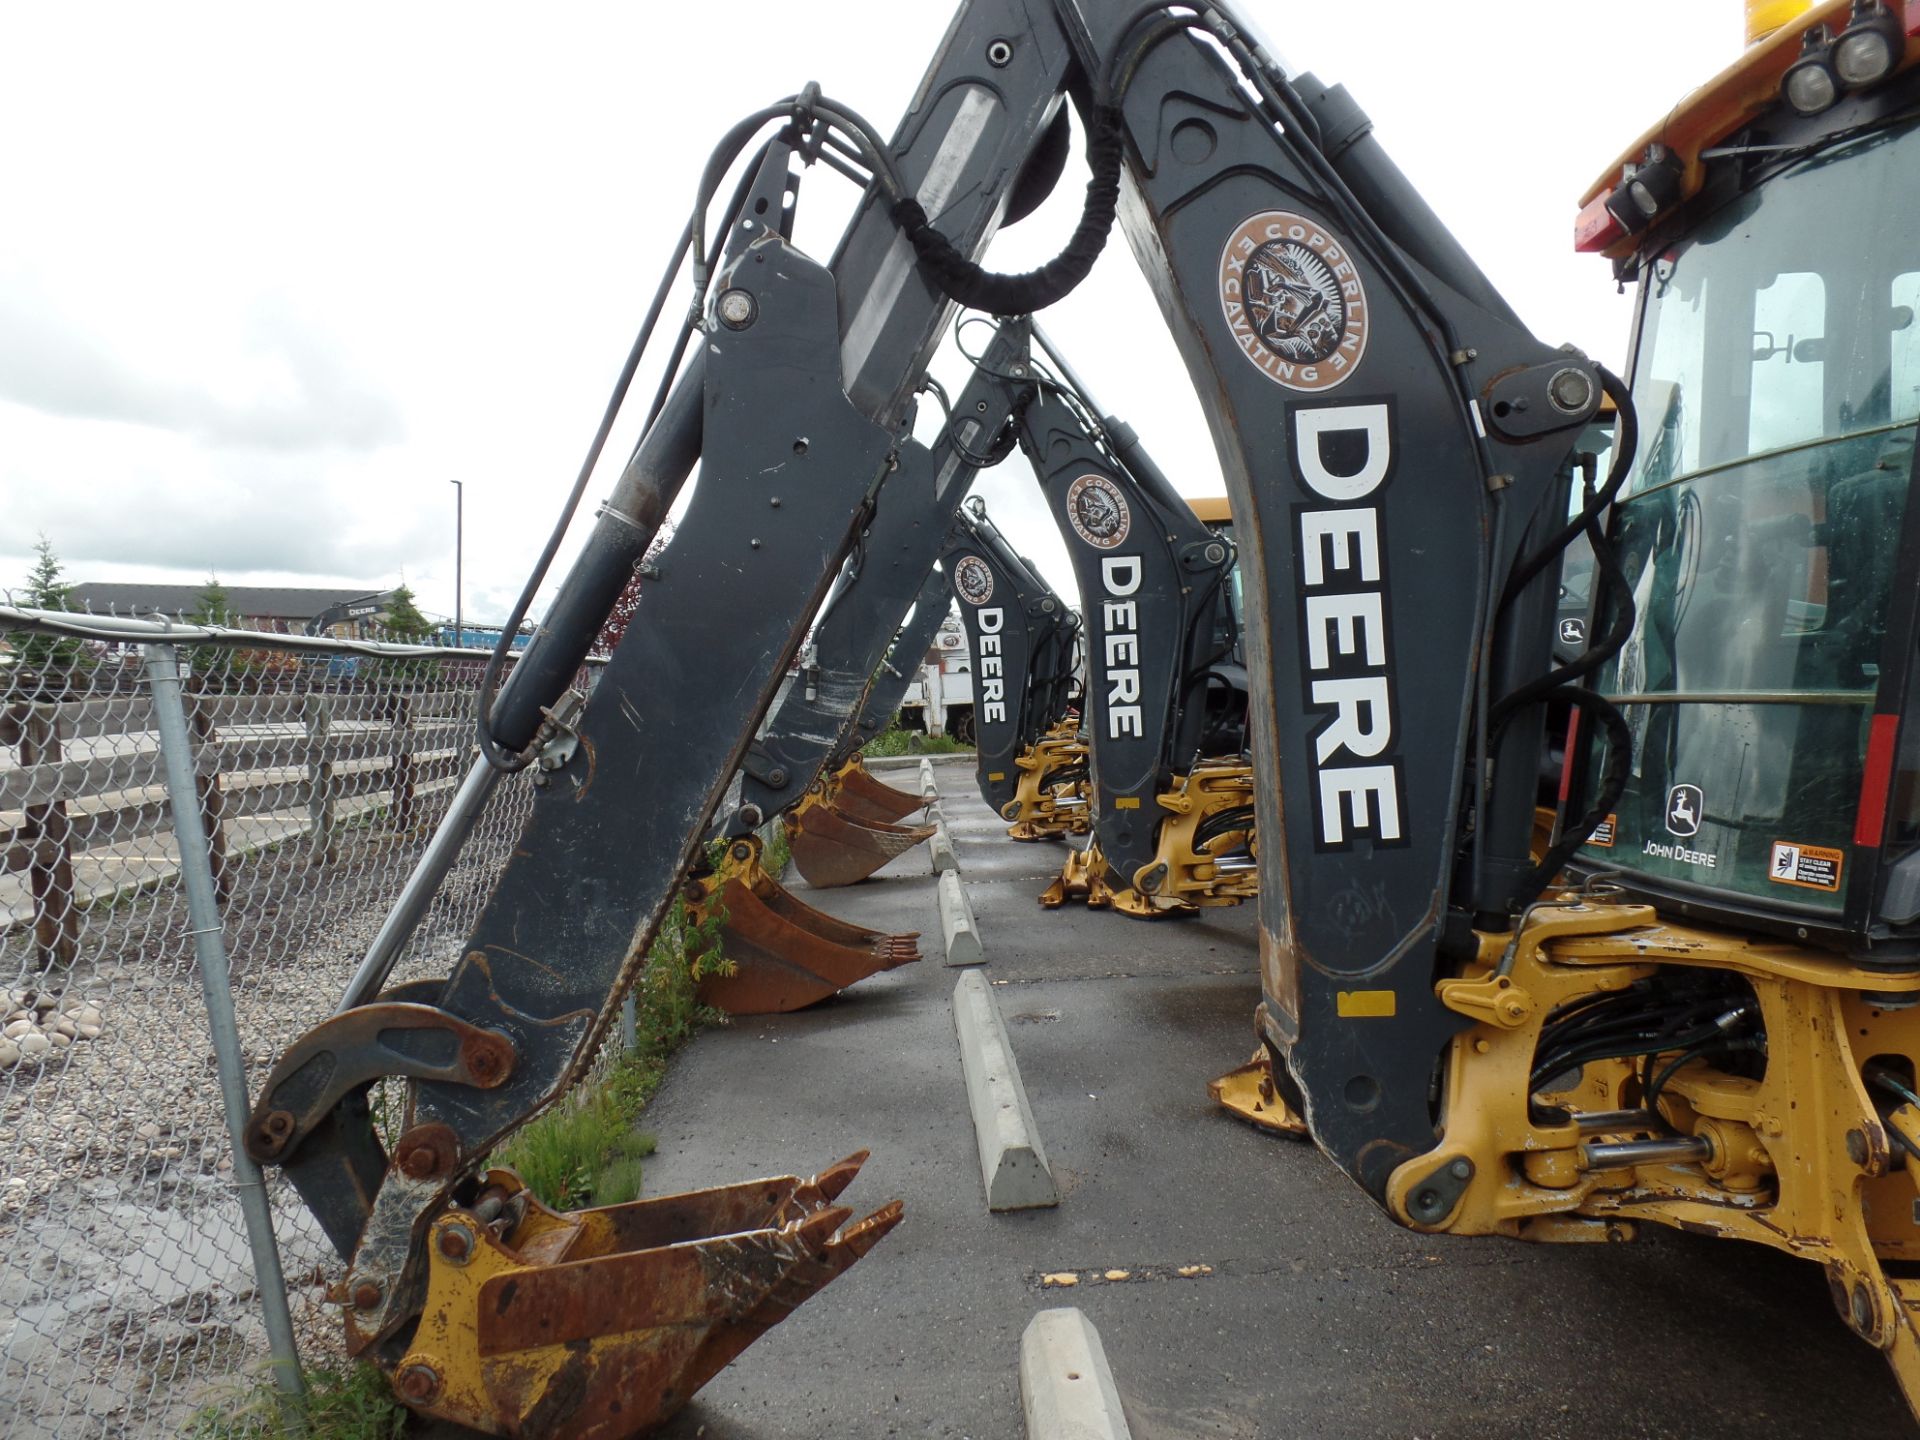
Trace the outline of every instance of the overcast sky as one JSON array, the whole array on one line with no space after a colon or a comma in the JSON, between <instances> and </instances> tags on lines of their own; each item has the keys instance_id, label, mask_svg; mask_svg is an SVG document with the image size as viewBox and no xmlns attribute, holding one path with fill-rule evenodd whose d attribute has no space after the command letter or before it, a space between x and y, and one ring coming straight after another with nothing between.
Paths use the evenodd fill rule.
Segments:
<instances>
[{"instance_id":1,"label":"overcast sky","mask_svg":"<svg viewBox=\"0 0 1920 1440\"><path fill-rule=\"evenodd\" d=\"M951 18L953 0L835 0L809 7L759 0L689 5L11 5L0 15L0 487L0 587L24 579L38 533L50 537L72 579L413 586L428 612L452 613L455 478L466 483L466 615L497 622L510 604L572 479L713 143L733 120L811 79L889 132ZM1629 314L1602 261L1570 252L1577 197L1635 136L1740 50L1740 0L1616 0L1605 8L1530 0L1239 1L1290 65L1345 83L1375 118L1378 136L1540 337L1623 363ZM1083 289L1042 318L1104 407L1131 420L1183 492L1223 492L1197 403L1124 244L1116 239ZM1071 572L1017 458L979 487L1004 528L1066 589ZM1019 270L1050 256L1078 214L1079 165L1044 212L1000 237L989 263ZM851 186L820 169L802 189L800 243L825 258L851 201ZM952 383L965 372L949 355L935 370Z\"/></svg>"}]
</instances>

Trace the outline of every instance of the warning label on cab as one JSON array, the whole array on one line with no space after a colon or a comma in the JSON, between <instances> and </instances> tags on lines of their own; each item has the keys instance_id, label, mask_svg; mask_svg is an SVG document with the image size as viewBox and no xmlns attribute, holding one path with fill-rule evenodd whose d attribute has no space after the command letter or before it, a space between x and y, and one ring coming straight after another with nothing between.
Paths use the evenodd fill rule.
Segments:
<instances>
[{"instance_id":1,"label":"warning label on cab","mask_svg":"<svg viewBox=\"0 0 1920 1440\"><path fill-rule=\"evenodd\" d=\"M1584 843L1591 846L1610 847L1614 846L1617 820L1617 814L1609 814L1593 832Z\"/></svg>"},{"instance_id":2,"label":"warning label on cab","mask_svg":"<svg viewBox=\"0 0 1920 1440\"><path fill-rule=\"evenodd\" d=\"M1811 888L1831 893L1839 891L1844 852L1834 848L1778 841L1772 843L1768 878L1774 882Z\"/></svg>"}]
</instances>

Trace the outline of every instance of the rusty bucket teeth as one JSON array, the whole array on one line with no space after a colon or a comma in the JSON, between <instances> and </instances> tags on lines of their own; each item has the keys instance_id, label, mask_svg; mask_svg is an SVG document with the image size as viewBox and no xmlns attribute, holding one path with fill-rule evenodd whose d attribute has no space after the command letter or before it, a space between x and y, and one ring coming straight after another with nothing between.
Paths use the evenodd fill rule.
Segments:
<instances>
[{"instance_id":1,"label":"rusty bucket teeth","mask_svg":"<svg viewBox=\"0 0 1920 1440\"><path fill-rule=\"evenodd\" d=\"M817 1254L825 1252L830 1241L853 1214L852 1207L835 1206L819 1209L801 1221L796 1231L796 1237L807 1252Z\"/></svg>"},{"instance_id":2,"label":"rusty bucket teeth","mask_svg":"<svg viewBox=\"0 0 1920 1440\"><path fill-rule=\"evenodd\" d=\"M762 1334L852 1266L898 1223L902 1203L896 1200L850 1229L843 1228L852 1210L842 1207L824 1211L781 1233L778 1239L794 1256L778 1281L764 1292L752 1310L713 1337L689 1365L684 1378L691 1388L697 1388Z\"/></svg>"},{"instance_id":3,"label":"rusty bucket teeth","mask_svg":"<svg viewBox=\"0 0 1920 1440\"><path fill-rule=\"evenodd\" d=\"M785 821L793 861L806 881L817 888L835 888L863 881L896 857L933 836L934 826L905 827L884 822L859 820L830 805L810 805Z\"/></svg>"},{"instance_id":4,"label":"rusty bucket teeth","mask_svg":"<svg viewBox=\"0 0 1920 1440\"><path fill-rule=\"evenodd\" d=\"M904 1214L903 1202L894 1200L865 1218L849 1229L841 1231L831 1243L835 1248L849 1252L854 1260L863 1257L900 1222Z\"/></svg>"},{"instance_id":5,"label":"rusty bucket teeth","mask_svg":"<svg viewBox=\"0 0 1920 1440\"><path fill-rule=\"evenodd\" d=\"M802 1185L801 1191L819 1195L824 1203L833 1201L853 1182L870 1156L870 1151L862 1149L827 1167Z\"/></svg>"},{"instance_id":6,"label":"rusty bucket teeth","mask_svg":"<svg viewBox=\"0 0 1920 1440\"><path fill-rule=\"evenodd\" d=\"M834 778L837 789L832 800L834 806L850 818L885 823L896 822L924 808L928 801L921 796L908 794L877 779L856 761Z\"/></svg>"},{"instance_id":7,"label":"rusty bucket teeth","mask_svg":"<svg viewBox=\"0 0 1920 1440\"><path fill-rule=\"evenodd\" d=\"M415 1412L497 1435L614 1438L651 1433L752 1342L862 1258L901 1218L897 1200L856 1223L853 1210L821 1196L822 1180L851 1180L864 1151L804 1182L788 1175L563 1215L536 1204L529 1223L538 1234L566 1236L567 1246L508 1245L487 1231L451 1257L437 1247L429 1253L426 1303L407 1353L387 1363L397 1387Z\"/></svg>"},{"instance_id":8,"label":"rusty bucket teeth","mask_svg":"<svg viewBox=\"0 0 1920 1440\"><path fill-rule=\"evenodd\" d=\"M756 865L727 877L718 897L726 912L721 949L733 965L733 974L703 978L697 991L701 1002L735 1015L784 1013L815 1004L870 975L919 960L918 934L888 934L852 924L805 905Z\"/></svg>"}]
</instances>

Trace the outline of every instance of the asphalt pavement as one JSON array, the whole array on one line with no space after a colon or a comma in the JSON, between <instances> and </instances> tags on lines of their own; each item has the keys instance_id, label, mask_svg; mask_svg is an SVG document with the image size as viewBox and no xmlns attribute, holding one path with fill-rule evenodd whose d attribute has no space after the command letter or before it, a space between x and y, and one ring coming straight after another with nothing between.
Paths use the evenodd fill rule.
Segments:
<instances>
[{"instance_id":1,"label":"asphalt pavement","mask_svg":"<svg viewBox=\"0 0 1920 1440\"><path fill-rule=\"evenodd\" d=\"M805 1013L745 1020L703 1034L680 1056L643 1122L660 1146L645 1175L650 1195L786 1172L808 1173L862 1146L874 1156L843 1202L866 1210L900 1197L907 1218L875 1251L723 1370L663 1433L677 1440L865 1440L869 1437L1016 1437L1024 1434L1017 1377L1020 1333L1038 1309L1076 1304L1098 1325L1136 1440L1438 1437L1885 1437L1915 1434L1885 1361L1840 1324L1818 1267L1753 1247L1651 1230L1631 1245L1557 1246L1420 1236L1397 1227L1310 1146L1258 1134L1211 1107L1204 1082L1248 1057L1259 978L1251 908L1152 925L1079 909L1044 912L1034 898L1061 863L1059 846L1013 844L977 795L967 760L938 761L940 794L1028 1097L1064 1199L1056 1210L987 1213L950 1006L957 971L941 965L935 884L923 846L859 886L819 892L789 878L808 903L865 926L923 932L923 961L876 977ZM886 777L913 789L911 770Z\"/></svg>"}]
</instances>

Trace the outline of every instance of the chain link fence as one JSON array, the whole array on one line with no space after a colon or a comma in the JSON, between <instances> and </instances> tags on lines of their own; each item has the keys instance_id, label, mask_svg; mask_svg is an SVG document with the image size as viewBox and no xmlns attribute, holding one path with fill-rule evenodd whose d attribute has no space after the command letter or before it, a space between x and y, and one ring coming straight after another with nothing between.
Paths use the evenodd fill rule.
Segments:
<instances>
[{"instance_id":1,"label":"chain link fence","mask_svg":"<svg viewBox=\"0 0 1920 1440\"><path fill-rule=\"evenodd\" d=\"M0 1431L17 1438L173 1434L268 1344L242 1209L220 1088L170 802L185 800L203 823L249 1094L256 1093L278 1051L332 1011L474 758L471 715L482 655L356 642L326 642L81 616L53 618L0 606ZM393 981L447 974L532 807L524 774L503 780L402 956ZM266 1187L301 1350L310 1360L337 1347L338 1314L321 1301L337 1260L291 1188L270 1175ZM193 795L170 797L147 652L167 644L179 655Z\"/></svg>"}]
</instances>

